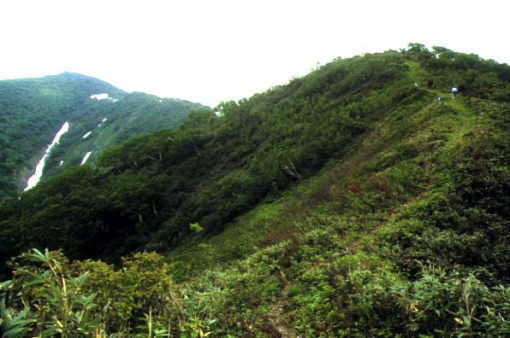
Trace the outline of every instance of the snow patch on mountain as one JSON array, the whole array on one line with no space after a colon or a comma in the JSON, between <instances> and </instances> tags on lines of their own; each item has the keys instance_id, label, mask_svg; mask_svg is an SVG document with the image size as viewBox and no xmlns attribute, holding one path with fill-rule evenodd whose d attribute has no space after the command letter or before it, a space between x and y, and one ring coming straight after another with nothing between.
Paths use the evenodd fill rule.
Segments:
<instances>
[{"instance_id":1,"label":"snow patch on mountain","mask_svg":"<svg viewBox=\"0 0 510 338\"><path fill-rule=\"evenodd\" d=\"M92 131L89 131L81 137L84 139L85 139L89 137L91 135Z\"/></svg>"},{"instance_id":2,"label":"snow patch on mountain","mask_svg":"<svg viewBox=\"0 0 510 338\"><path fill-rule=\"evenodd\" d=\"M82 160L80 165L84 165L85 164L92 153L93 152L87 152L84 156Z\"/></svg>"},{"instance_id":3,"label":"snow patch on mountain","mask_svg":"<svg viewBox=\"0 0 510 338\"><path fill-rule=\"evenodd\" d=\"M109 99L110 98L108 93L101 93L97 94L94 94L90 96L90 99L101 100Z\"/></svg>"},{"instance_id":4,"label":"snow patch on mountain","mask_svg":"<svg viewBox=\"0 0 510 338\"><path fill-rule=\"evenodd\" d=\"M102 100L106 100L114 103L118 102L118 99L111 97L110 97L108 93L97 93L99 94L94 94L89 97L90 99L94 99L99 101Z\"/></svg>"},{"instance_id":5,"label":"snow patch on mountain","mask_svg":"<svg viewBox=\"0 0 510 338\"><path fill-rule=\"evenodd\" d=\"M62 136L69 131L70 126L69 122L66 121L54 137L52 143L47 147L43 156L38 163L35 170L34 174L28 179L26 188L23 190L25 191L29 190L36 186L39 182L43 174L44 167L47 159L53 147L59 143Z\"/></svg>"}]
</instances>

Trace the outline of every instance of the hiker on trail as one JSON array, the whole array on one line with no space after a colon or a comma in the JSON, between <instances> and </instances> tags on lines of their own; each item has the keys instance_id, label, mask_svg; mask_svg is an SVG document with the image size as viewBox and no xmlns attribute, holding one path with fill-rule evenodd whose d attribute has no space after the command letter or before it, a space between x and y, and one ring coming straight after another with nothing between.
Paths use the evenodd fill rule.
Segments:
<instances>
[{"instance_id":1,"label":"hiker on trail","mask_svg":"<svg viewBox=\"0 0 510 338\"><path fill-rule=\"evenodd\" d=\"M453 98L455 99L455 97L458 92L458 89L455 85L453 88L452 86L451 93Z\"/></svg>"}]
</instances>

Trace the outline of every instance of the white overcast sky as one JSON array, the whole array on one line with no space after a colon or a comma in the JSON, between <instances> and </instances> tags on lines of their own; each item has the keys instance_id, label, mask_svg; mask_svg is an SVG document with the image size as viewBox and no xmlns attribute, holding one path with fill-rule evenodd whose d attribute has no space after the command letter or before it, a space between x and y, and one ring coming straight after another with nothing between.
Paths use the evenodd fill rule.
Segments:
<instances>
[{"instance_id":1,"label":"white overcast sky","mask_svg":"<svg viewBox=\"0 0 510 338\"><path fill-rule=\"evenodd\" d=\"M307 73L319 63L323 64L338 56L347 57L363 53L403 48L410 42L421 42L428 46L439 45L458 51L473 53L510 64L510 48L508 35L510 31L510 2L506 0L440 0L372 0L313 1L251 0L224 1L170 0L164 1L62 0L1 0L0 5L0 79L41 76L68 71L77 72L100 78L128 91L143 91L161 96L182 98L213 106L222 101L247 97Z\"/></svg>"}]
</instances>

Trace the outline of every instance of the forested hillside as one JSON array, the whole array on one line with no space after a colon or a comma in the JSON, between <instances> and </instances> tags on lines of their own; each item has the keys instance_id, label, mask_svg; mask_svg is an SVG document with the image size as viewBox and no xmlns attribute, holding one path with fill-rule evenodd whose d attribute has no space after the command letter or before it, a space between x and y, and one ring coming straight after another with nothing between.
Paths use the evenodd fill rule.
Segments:
<instances>
[{"instance_id":1,"label":"forested hillside","mask_svg":"<svg viewBox=\"0 0 510 338\"><path fill-rule=\"evenodd\" d=\"M8 309L1 310L12 317L1 324L4 331L17 329L34 335L61 332L70 336L80 334L202 337L206 336L289 337L342 336L347 337L386 336L504 336L510 333L509 237L510 161L510 67L471 55L413 44L408 49L336 60L307 75L244 100L219 105L220 117L207 108L193 111L179 129L161 131L129 140L101 154L95 165L72 168L14 199L6 200L0 208L1 262L34 248L62 251L31 251L11 262L3 271L13 279L0 287L8 298ZM455 97L449 94L453 85L461 92Z\"/></svg>"},{"instance_id":2,"label":"forested hillside","mask_svg":"<svg viewBox=\"0 0 510 338\"><path fill-rule=\"evenodd\" d=\"M91 152L90 160L94 161L98 154L107 147L120 143L130 137L167 128L176 127L190 110L201 106L187 101L171 99L163 99L141 93L128 94L101 80L74 73L64 73L59 75L30 79L0 81L0 146L2 150L0 154L0 200L9 195L13 195L25 187L27 178L32 174L37 163L59 128L67 121L70 125L69 131L53 151L45 169L44 179L53 175L62 169L80 164L85 154Z\"/></svg>"}]
</instances>

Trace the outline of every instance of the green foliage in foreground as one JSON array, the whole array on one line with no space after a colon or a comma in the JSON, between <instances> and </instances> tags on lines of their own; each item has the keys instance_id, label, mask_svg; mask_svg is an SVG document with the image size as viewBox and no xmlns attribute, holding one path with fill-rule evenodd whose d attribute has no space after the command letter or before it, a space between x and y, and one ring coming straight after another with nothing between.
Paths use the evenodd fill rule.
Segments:
<instances>
[{"instance_id":1,"label":"green foliage in foreground","mask_svg":"<svg viewBox=\"0 0 510 338\"><path fill-rule=\"evenodd\" d=\"M215 324L216 320L203 321L196 312L195 306L182 288L178 287L171 281L169 265L163 261L163 257L153 253L138 253L124 260L121 267L117 268L99 261L81 261L71 262L58 251L40 251L35 249L18 257L11 262L13 269L13 280L2 284L0 290L4 302L6 297L11 305L8 309L2 302L0 327L3 337L16 337L23 335L38 337L58 336L63 337L89 336L100 337L114 336L127 337L166 337L171 336L194 337L205 337L209 335L208 327Z\"/></svg>"},{"instance_id":2,"label":"green foliage in foreground","mask_svg":"<svg viewBox=\"0 0 510 338\"><path fill-rule=\"evenodd\" d=\"M166 337L279 336L283 334L294 335L295 331L307 336L329 335L350 337L355 336L503 336L510 333L510 288L502 286L489 287L473 275L449 274L439 268L425 268L414 282L403 280L396 274L375 265L370 266L370 258L357 255L344 262L343 271L338 270L334 278L337 288L331 288L331 276L317 268L307 272L301 286L295 284L284 289L286 296L274 305L270 305L282 290L279 285L284 275L280 270L278 278L273 274L290 248L286 242L261 252L239 265L238 269L206 275L200 284L176 285L170 279L169 268L156 253L137 254L125 261L122 269L116 270L109 265L95 261L69 263L59 252L32 251L19 257L26 262L14 269L14 279L0 289L2 296L10 299L10 308L1 307L0 327L4 337L16 337L29 334L35 337L59 336L66 337L85 336L104 337L115 336ZM283 311L291 311L293 317L285 317ZM306 294L299 288L310 288Z\"/></svg>"},{"instance_id":3,"label":"green foliage in foreground","mask_svg":"<svg viewBox=\"0 0 510 338\"><path fill-rule=\"evenodd\" d=\"M9 201L0 210L4 256L14 256L31 245L65 249L66 256L109 258L153 246L166 254L165 258L154 253L129 254L116 267L98 260L70 260L56 252L29 252L14 260L11 281L1 286L6 303L3 330L19 329L37 336L58 326L64 335L76 335L77 330L98 336L249 337L467 337L502 337L510 335L509 233L510 173L510 106L505 101L506 67L479 60L473 68L481 75L493 72L494 86L470 92L455 99L448 97L448 86L438 86L447 76L463 78L468 70L454 63L465 58L447 58L445 67L427 65L429 52L413 45L408 51L337 61L308 76L240 103L224 104L224 117L217 118L208 112L196 112L179 131L163 132L131 141L105 154L98 169L80 168L43 185L19 201ZM309 96L314 104L309 108L296 102ZM63 285L71 285L72 300L64 296ZM56 304L69 304L67 315ZM430 86L421 77L433 79ZM32 282L46 278L46 283Z\"/></svg>"}]
</instances>

